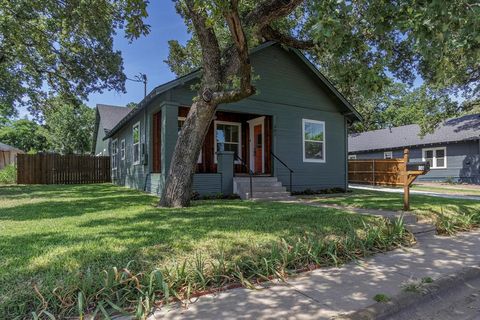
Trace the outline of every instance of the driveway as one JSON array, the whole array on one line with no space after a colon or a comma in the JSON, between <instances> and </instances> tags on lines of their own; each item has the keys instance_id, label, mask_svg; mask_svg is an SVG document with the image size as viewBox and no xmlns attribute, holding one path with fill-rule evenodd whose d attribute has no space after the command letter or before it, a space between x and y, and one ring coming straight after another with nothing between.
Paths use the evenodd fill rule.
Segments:
<instances>
[{"instance_id":1,"label":"driveway","mask_svg":"<svg viewBox=\"0 0 480 320\"><path fill-rule=\"evenodd\" d=\"M450 199L454 199L475 200L480 201L480 196L463 195L451 194L435 192L428 191L412 190L411 188L410 193L413 194L425 195L430 196ZM403 189L399 188L384 187L380 186L359 185L353 184L349 184L349 188L353 189L364 190L377 191L391 193L398 193L403 194Z\"/></svg>"}]
</instances>

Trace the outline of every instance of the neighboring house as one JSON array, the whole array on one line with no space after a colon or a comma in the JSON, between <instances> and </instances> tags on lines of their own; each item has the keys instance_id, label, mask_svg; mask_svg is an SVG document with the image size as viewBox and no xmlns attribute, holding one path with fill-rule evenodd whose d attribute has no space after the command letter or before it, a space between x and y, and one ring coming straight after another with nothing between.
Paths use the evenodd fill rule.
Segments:
<instances>
[{"instance_id":1,"label":"neighboring house","mask_svg":"<svg viewBox=\"0 0 480 320\"><path fill-rule=\"evenodd\" d=\"M22 154L25 152L15 147L14 147L0 142L0 170L4 168L6 166L10 164L15 164L16 162L16 158L17 154Z\"/></svg>"},{"instance_id":2,"label":"neighboring house","mask_svg":"<svg viewBox=\"0 0 480 320\"><path fill-rule=\"evenodd\" d=\"M107 139L104 140L105 135L118 124L120 120L124 118L132 109L125 107L101 104L97 104L96 109L96 119L94 132L93 139L92 150L92 154L99 156L100 155L109 156L109 140Z\"/></svg>"},{"instance_id":3,"label":"neighboring house","mask_svg":"<svg viewBox=\"0 0 480 320\"><path fill-rule=\"evenodd\" d=\"M307 189L347 188L347 132L348 122L356 121L361 117L333 86L306 58L301 52L269 41L251 51L251 61L256 74L259 78L255 83L258 90L257 94L241 101L220 106L206 136L198 162L192 189L200 194L227 193L235 192L246 198L248 179L246 165L256 174L254 180L255 190L254 197L267 196L275 197L285 194L285 187L289 186L289 171L280 160L293 170L293 190L299 191ZM192 85L199 81L201 69L155 88L137 107L106 135L106 139L111 139L112 175L114 183L155 193L162 191L179 132L196 92L192 90ZM235 159L233 154L239 156L243 161Z\"/></svg>"},{"instance_id":4,"label":"neighboring house","mask_svg":"<svg viewBox=\"0 0 480 320\"><path fill-rule=\"evenodd\" d=\"M350 134L349 139L349 159L375 159L402 158L404 148L410 149L410 161L429 161L431 168L430 172L423 176L419 176L418 180L442 181L449 180L470 183L480 183L480 114L474 114L446 120L431 134L427 134L423 137L420 136L420 127L416 125L409 125L385 129L370 131L358 134Z\"/></svg>"}]
</instances>

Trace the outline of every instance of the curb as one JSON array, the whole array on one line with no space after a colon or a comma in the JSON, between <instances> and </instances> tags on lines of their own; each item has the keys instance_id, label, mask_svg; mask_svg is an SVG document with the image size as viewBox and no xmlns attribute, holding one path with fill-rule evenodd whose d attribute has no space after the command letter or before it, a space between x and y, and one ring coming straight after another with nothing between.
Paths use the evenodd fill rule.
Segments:
<instances>
[{"instance_id":1,"label":"curb","mask_svg":"<svg viewBox=\"0 0 480 320\"><path fill-rule=\"evenodd\" d=\"M402 292L394 297L388 302L378 302L366 308L357 311L348 315L344 315L334 318L340 320L376 320L389 319L394 315L408 308L411 308L431 301L441 292L457 287L467 281L480 277L480 266L468 267L463 268L457 273L441 277L435 280L432 284L425 284L426 294L418 293Z\"/></svg>"}]
</instances>

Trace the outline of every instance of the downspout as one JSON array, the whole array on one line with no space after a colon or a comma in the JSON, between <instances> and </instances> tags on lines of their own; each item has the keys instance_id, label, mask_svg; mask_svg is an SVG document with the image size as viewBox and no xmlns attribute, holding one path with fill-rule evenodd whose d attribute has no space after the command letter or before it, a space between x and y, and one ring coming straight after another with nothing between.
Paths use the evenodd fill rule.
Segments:
<instances>
[{"instance_id":1,"label":"downspout","mask_svg":"<svg viewBox=\"0 0 480 320\"><path fill-rule=\"evenodd\" d=\"M146 191L147 184L148 178L150 175L150 170L148 170L148 166L149 162L148 161L147 144L147 113L148 103L147 103L144 108L144 134L143 153L143 164L144 168L147 172L148 173L143 176L145 176L144 181L144 186L143 191Z\"/></svg>"},{"instance_id":2,"label":"downspout","mask_svg":"<svg viewBox=\"0 0 480 320\"><path fill-rule=\"evenodd\" d=\"M345 164L345 171L344 169L345 175L345 192L347 192L348 188L348 124L348 120L346 116L344 116L345 138L345 154L344 158Z\"/></svg>"}]
</instances>

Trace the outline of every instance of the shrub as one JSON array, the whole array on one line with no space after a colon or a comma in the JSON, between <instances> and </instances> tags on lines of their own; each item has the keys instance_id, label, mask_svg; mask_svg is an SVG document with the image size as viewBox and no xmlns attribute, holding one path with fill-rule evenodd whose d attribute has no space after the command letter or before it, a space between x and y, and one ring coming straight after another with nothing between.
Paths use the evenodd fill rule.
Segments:
<instances>
[{"instance_id":1,"label":"shrub","mask_svg":"<svg viewBox=\"0 0 480 320\"><path fill-rule=\"evenodd\" d=\"M192 194L191 199L194 200L219 200L226 199L233 200L240 199L240 196L237 194L225 194L221 193L206 195L201 195L197 192L195 190Z\"/></svg>"},{"instance_id":2,"label":"shrub","mask_svg":"<svg viewBox=\"0 0 480 320\"><path fill-rule=\"evenodd\" d=\"M330 194L345 193L346 191L345 189L337 187L334 188L325 189L313 190L309 188L308 188L302 191L294 191L293 190L292 195L309 195L326 194Z\"/></svg>"},{"instance_id":3,"label":"shrub","mask_svg":"<svg viewBox=\"0 0 480 320\"><path fill-rule=\"evenodd\" d=\"M1 170L0 171L0 184L12 184L16 183L16 168L13 164L9 164Z\"/></svg>"}]
</instances>

